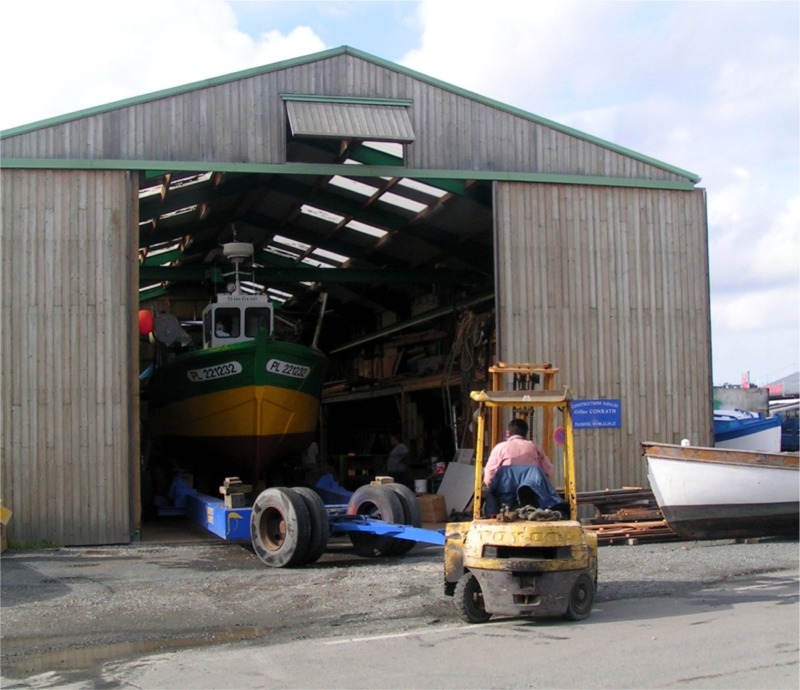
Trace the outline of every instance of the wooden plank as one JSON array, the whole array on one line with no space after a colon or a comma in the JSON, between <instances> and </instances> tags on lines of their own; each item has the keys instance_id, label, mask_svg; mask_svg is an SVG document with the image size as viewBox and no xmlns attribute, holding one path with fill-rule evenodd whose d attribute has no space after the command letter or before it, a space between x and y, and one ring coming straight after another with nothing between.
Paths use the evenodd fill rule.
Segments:
<instances>
[{"instance_id":1,"label":"wooden plank","mask_svg":"<svg viewBox=\"0 0 800 690\"><path fill-rule=\"evenodd\" d=\"M2 316L18 327L2 330L3 367L11 374L3 377L0 422L3 432L3 500L16 514L9 537L30 544L125 543L130 537L128 515L130 493L127 462L130 433L127 396L129 371L126 342L131 309L124 252L120 252L118 239L130 235L127 172L11 171L3 172L3 195L16 203L3 205L3 228L15 227L14 234L1 233L3 260L11 262Z\"/></svg>"}]
</instances>

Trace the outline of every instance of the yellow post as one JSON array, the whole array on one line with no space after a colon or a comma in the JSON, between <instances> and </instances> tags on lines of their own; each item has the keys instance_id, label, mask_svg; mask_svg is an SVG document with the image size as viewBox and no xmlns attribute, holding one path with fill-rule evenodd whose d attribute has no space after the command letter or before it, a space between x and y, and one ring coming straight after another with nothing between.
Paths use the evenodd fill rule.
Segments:
<instances>
[{"instance_id":1,"label":"yellow post","mask_svg":"<svg viewBox=\"0 0 800 690\"><path fill-rule=\"evenodd\" d=\"M475 460L474 496L473 503L473 520L479 520L481 516L482 481L483 467L485 424L485 418L486 406L480 402L478 411Z\"/></svg>"},{"instance_id":2,"label":"yellow post","mask_svg":"<svg viewBox=\"0 0 800 690\"><path fill-rule=\"evenodd\" d=\"M575 461L573 443L573 426L570 403L568 401L562 409L563 420L565 433L564 452L565 494L570 506L570 518L577 521L577 493L576 484Z\"/></svg>"}]
</instances>

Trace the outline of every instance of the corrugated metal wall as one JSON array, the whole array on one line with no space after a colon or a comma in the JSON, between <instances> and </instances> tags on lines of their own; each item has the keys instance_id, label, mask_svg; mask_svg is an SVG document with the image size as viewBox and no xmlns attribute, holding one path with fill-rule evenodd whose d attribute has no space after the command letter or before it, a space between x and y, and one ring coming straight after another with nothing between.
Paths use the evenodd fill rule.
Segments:
<instances>
[{"instance_id":1,"label":"corrugated metal wall","mask_svg":"<svg viewBox=\"0 0 800 690\"><path fill-rule=\"evenodd\" d=\"M596 490L626 486L647 486L645 461L640 456L639 443L646 440L676 443L687 437L697 444L713 444L708 263L705 195L703 189L690 192L551 185L497 183L495 187L499 359L508 362L550 362L560 368L558 383L571 386L577 399L605 398L622 400L622 429L576 430L579 490Z\"/></svg>"},{"instance_id":2,"label":"corrugated metal wall","mask_svg":"<svg viewBox=\"0 0 800 690\"><path fill-rule=\"evenodd\" d=\"M137 391L133 328L137 307L135 284L130 275L135 268L134 189L130 173L123 172L2 171L2 228L0 232L0 260L2 300L0 450L2 454L2 500L13 513L9 528L9 539L30 544L85 545L129 542L139 506L132 506L131 494L138 489L138 402L130 392Z\"/></svg>"},{"instance_id":3,"label":"corrugated metal wall","mask_svg":"<svg viewBox=\"0 0 800 690\"><path fill-rule=\"evenodd\" d=\"M417 140L408 146L407 166L414 168L532 172L686 181L676 174L464 96L347 54L314 62L90 116L2 140L2 156L13 158L117 159L168 161L213 161L285 164L286 118L281 94L295 94L412 99L411 115Z\"/></svg>"}]
</instances>

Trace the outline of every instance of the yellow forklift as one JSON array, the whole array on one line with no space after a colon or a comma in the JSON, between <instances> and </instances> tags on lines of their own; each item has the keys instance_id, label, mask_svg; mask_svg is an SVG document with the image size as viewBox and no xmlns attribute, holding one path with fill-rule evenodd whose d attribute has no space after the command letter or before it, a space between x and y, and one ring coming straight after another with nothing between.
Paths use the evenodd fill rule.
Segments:
<instances>
[{"instance_id":1,"label":"yellow forklift","mask_svg":"<svg viewBox=\"0 0 800 690\"><path fill-rule=\"evenodd\" d=\"M556 369L549 364L500 365L490 368L494 391L472 391L470 398L478 404L473 517L471 521L447 523L445 539L445 594L452 596L462 619L471 623L485 622L493 615L520 617L563 617L569 620L582 620L591 613L597 582L597 535L583 528L578 520L571 406L572 394L568 388L556 390L554 384ZM536 411L541 412L542 448L553 459L553 435L557 436L562 446L564 485L564 501L568 506L568 515L527 505L505 507L494 517L482 516L483 478L487 416L491 415L489 449L501 440L503 414L530 420ZM513 390L502 390L502 376L514 375ZM560 412L560 428L554 428L554 415ZM544 383L538 391L533 382Z\"/></svg>"}]
</instances>

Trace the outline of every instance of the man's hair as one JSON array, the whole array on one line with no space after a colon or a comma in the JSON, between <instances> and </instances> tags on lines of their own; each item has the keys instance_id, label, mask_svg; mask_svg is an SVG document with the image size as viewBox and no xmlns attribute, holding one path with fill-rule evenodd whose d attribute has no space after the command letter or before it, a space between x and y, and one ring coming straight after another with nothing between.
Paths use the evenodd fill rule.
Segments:
<instances>
[{"instance_id":1,"label":"man's hair","mask_svg":"<svg viewBox=\"0 0 800 690\"><path fill-rule=\"evenodd\" d=\"M508 425L508 429L511 435L518 435L524 437L526 437L528 433L528 426L526 422L521 419L515 418L510 421Z\"/></svg>"}]
</instances>

